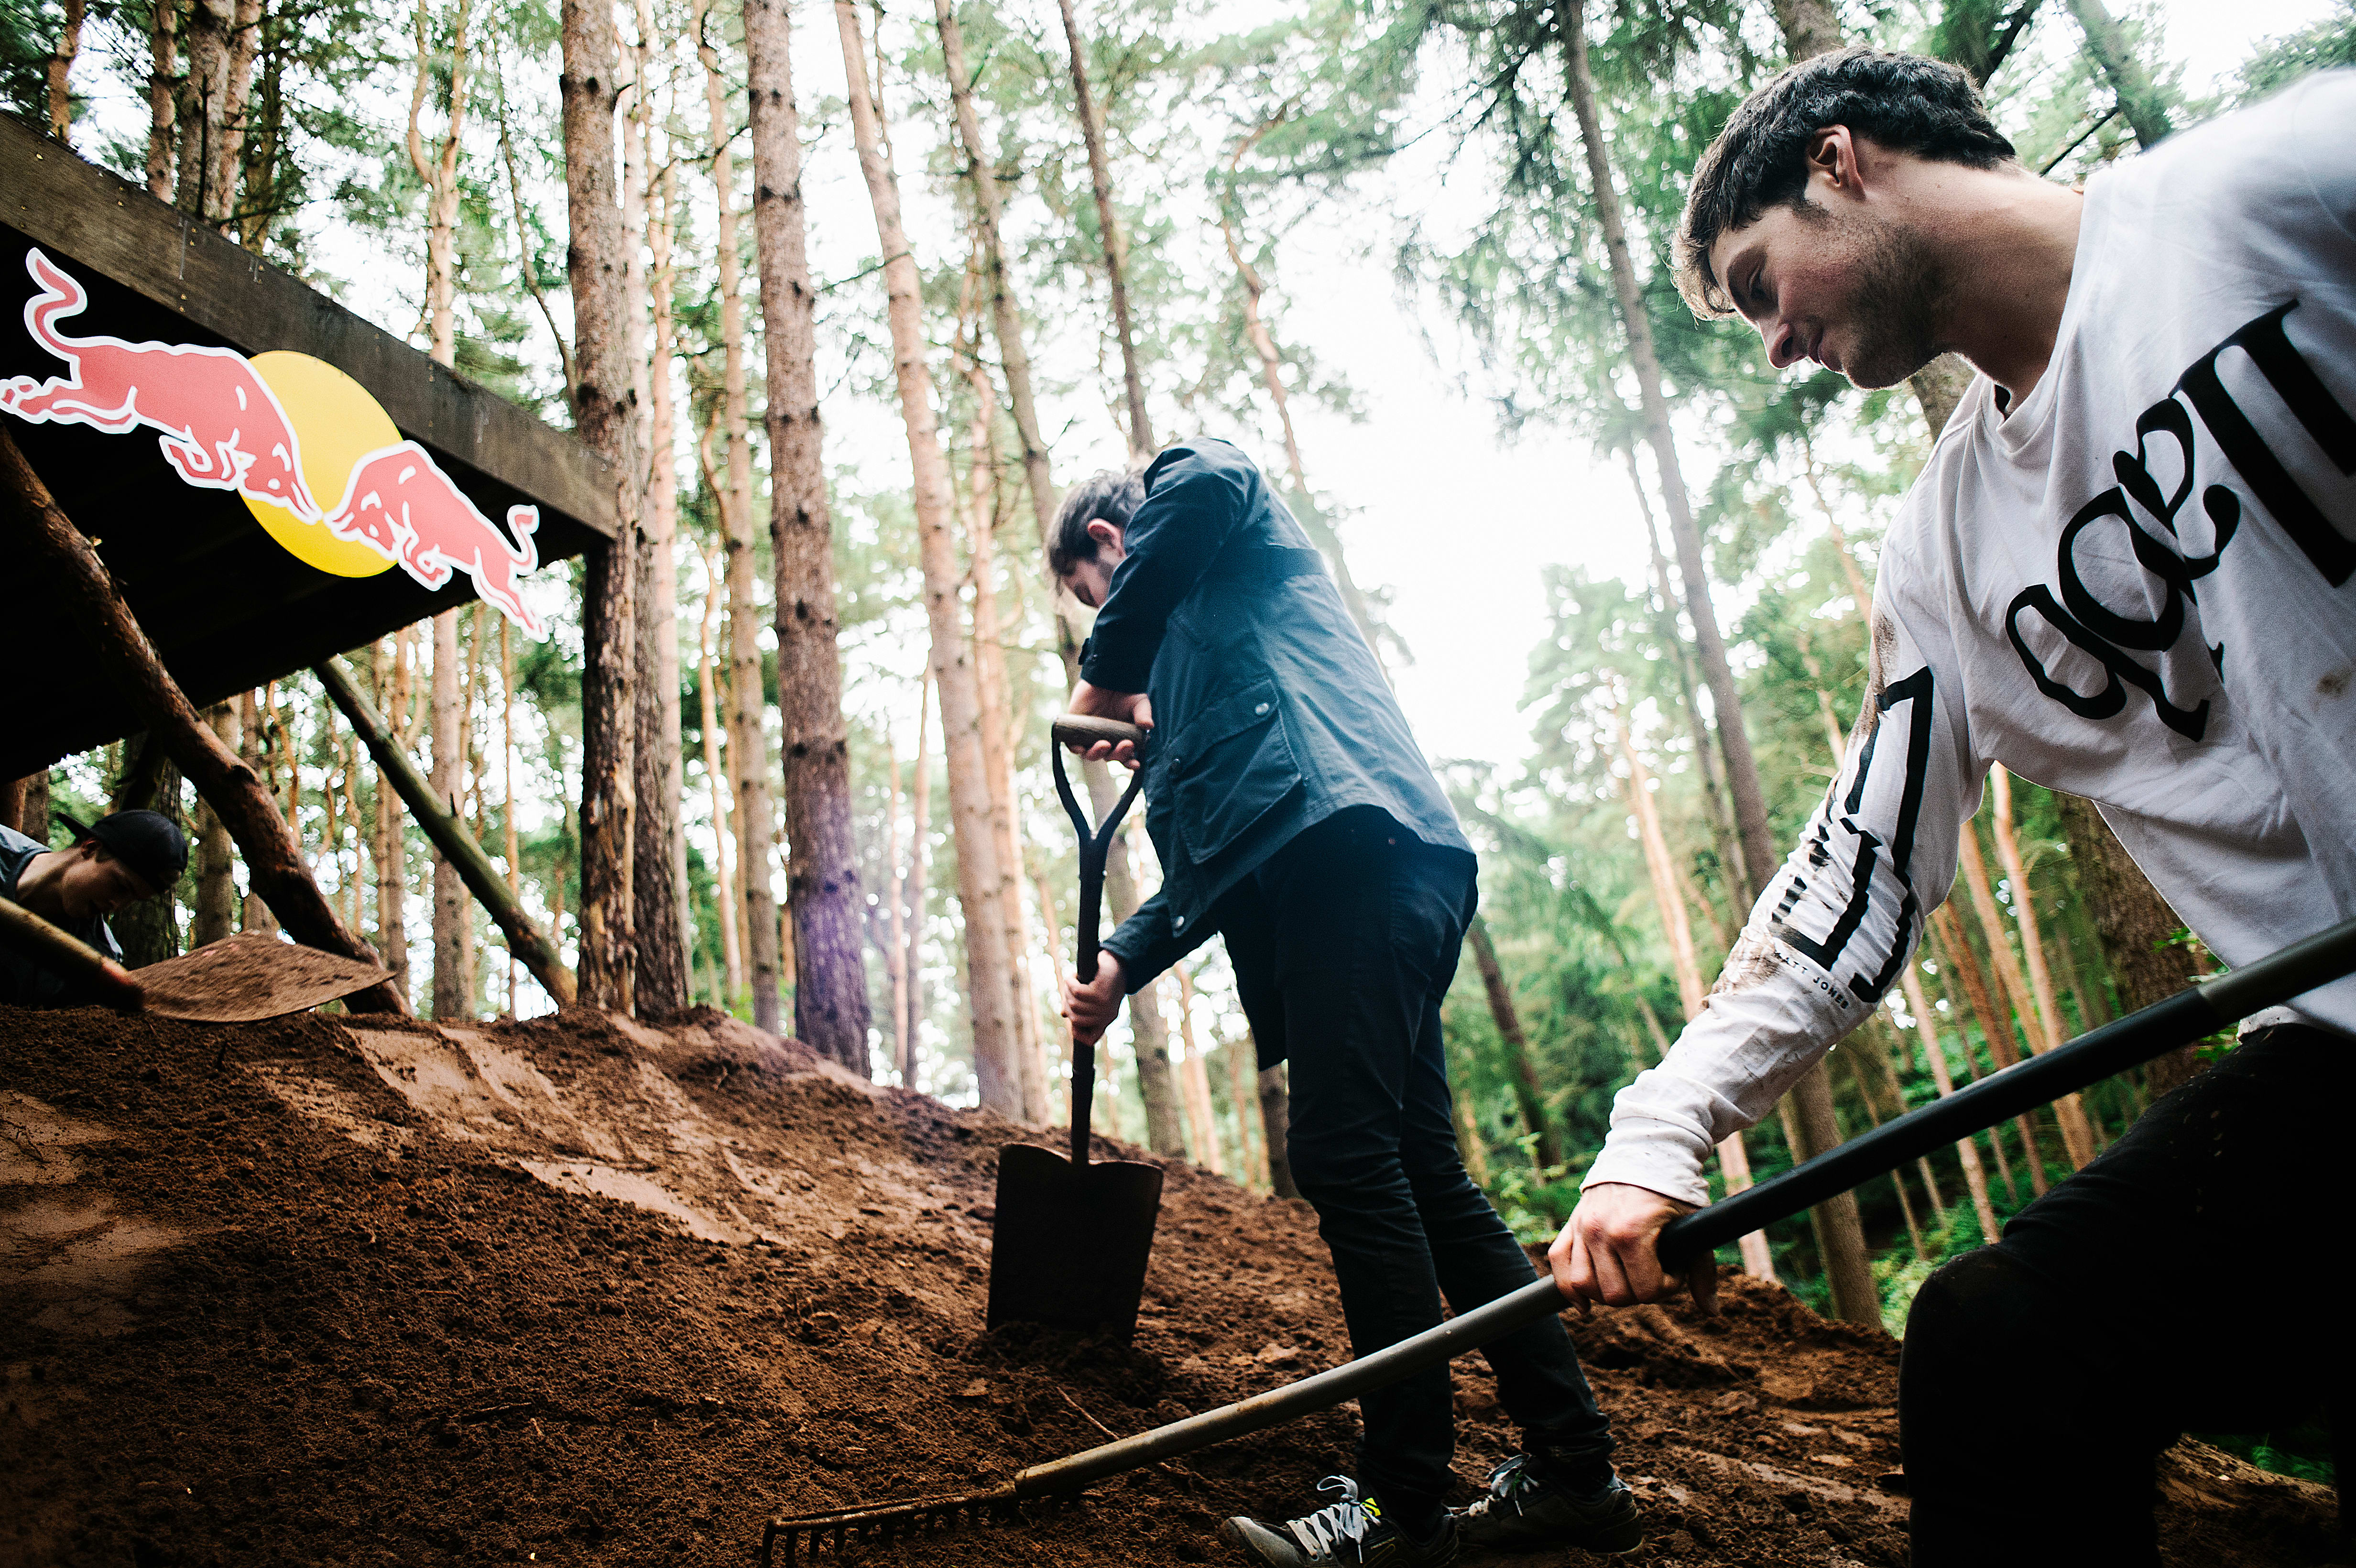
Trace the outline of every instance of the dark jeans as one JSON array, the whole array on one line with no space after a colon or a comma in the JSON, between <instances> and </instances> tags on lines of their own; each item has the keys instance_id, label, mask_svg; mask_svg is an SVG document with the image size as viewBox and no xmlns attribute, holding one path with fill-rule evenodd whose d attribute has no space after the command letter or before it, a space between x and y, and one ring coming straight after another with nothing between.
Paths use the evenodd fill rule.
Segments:
<instances>
[{"instance_id":1,"label":"dark jeans","mask_svg":"<svg viewBox=\"0 0 2356 1568\"><path fill-rule=\"evenodd\" d=\"M1440 1013L1475 899L1470 857L1424 845L1378 810L1341 813L1298 837L1231 896L1222 920L1243 1003L1266 1060L1290 1058L1290 1160L1299 1189L1317 1211L1333 1264L1355 1355L1363 1356L1441 1322L1441 1297L1462 1313L1530 1282L1533 1264L1462 1167L1451 1118ZM1571 1478L1603 1480L1612 1441L1558 1318L1549 1317L1486 1348L1501 1402L1531 1446ZM1361 1476L1403 1521L1428 1516L1451 1486L1455 1429L1448 1370L1441 1366L1362 1397Z\"/></svg>"},{"instance_id":2,"label":"dark jeans","mask_svg":"<svg viewBox=\"0 0 2356 1568\"><path fill-rule=\"evenodd\" d=\"M2118 1143L2013 1220L2002 1242L1946 1264L1922 1285L1909 1319L1901 1373L1901 1445L1911 1495L1914 1568L2002 1563L2008 1568L2151 1568L2157 1562L2154 1458L2186 1430L2256 1433L2296 1425L2330 1398L2346 1407L2345 1303L2316 1265L2344 1255L2351 1231L2343 1200L2346 1105L2356 1083L2356 1042L2308 1028L2256 1030L2211 1071L2154 1104Z\"/></svg>"}]
</instances>

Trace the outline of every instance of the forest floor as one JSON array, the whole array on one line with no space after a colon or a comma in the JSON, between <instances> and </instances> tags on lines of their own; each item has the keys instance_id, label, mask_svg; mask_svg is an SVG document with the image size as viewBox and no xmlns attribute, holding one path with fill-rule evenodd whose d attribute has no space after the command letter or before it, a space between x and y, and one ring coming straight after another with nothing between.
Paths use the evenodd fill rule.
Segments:
<instances>
[{"instance_id":1,"label":"forest floor","mask_svg":"<svg viewBox=\"0 0 2356 1568\"><path fill-rule=\"evenodd\" d=\"M768 1515L981 1485L1027 1465L1267 1389L1346 1357L1346 1340L1311 1211L1173 1165L1135 1347L981 1327L995 1157L1019 1128L910 1093L868 1086L801 1050L706 1012L661 1031L591 1014L474 1029L309 1017L230 1029L111 1015L0 1013L0 1565L749 1563ZM1902 1564L1907 1557L1892 1404L1898 1347L1883 1335L1821 1320L1777 1288L1734 1281L1720 1321L1651 1307L1573 1325L1653 1531L1640 1561L1665 1565ZM1228 1561L1215 1531L1226 1514L1300 1512L1320 1476L1348 1468L1353 1418L1339 1411L1098 1485L1082 1503L1033 1520L853 1552L855 1562L1076 1567ZM2315 1564L2329 1556L2329 1494L2187 1443L2163 1460L2167 1552L2184 1565ZM1513 1439L1476 1360L1458 1364L1462 1501Z\"/></svg>"}]
</instances>

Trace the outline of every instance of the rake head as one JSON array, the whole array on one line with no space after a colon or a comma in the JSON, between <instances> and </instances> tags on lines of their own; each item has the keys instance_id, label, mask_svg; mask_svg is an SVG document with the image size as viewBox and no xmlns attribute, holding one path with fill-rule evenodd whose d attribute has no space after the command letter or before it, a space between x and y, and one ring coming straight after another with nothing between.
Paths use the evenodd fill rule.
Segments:
<instances>
[{"instance_id":1,"label":"rake head","mask_svg":"<svg viewBox=\"0 0 2356 1568\"><path fill-rule=\"evenodd\" d=\"M840 1560L854 1542L886 1544L903 1538L937 1534L968 1523L986 1524L1013 1520L1026 1506L1054 1506L1068 1499L1060 1496L1022 1497L1012 1481L990 1489L957 1495L883 1502L848 1509L772 1518L765 1528L757 1561L760 1568L771 1568L774 1563L794 1563L798 1550L813 1563L828 1552Z\"/></svg>"}]
</instances>

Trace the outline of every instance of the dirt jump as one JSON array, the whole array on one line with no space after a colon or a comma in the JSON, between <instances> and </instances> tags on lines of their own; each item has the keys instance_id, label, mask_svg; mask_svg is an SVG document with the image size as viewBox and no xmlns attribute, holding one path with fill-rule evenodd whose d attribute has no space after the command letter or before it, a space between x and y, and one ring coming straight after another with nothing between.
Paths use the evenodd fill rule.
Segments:
<instances>
[{"instance_id":1,"label":"dirt jump","mask_svg":"<svg viewBox=\"0 0 2356 1568\"><path fill-rule=\"evenodd\" d=\"M90 1010L0 1016L0 1565L750 1563L768 1516L980 1485L1027 1465L1221 1404L1347 1359L1346 1339L1311 1211L1173 1164L1134 1346L983 1321L997 1151L1020 1131L995 1117L862 1083L802 1049L706 1012L658 1029L578 1009L529 1023L465 1028L308 1016L228 1028ZM1906 1506L1896 1444L1894 1340L1819 1318L1774 1286L1732 1280L1722 1320L1649 1307L1572 1324L1651 1525L1639 1562L1684 1565L1903 1565ZM1112 1480L1025 1520L851 1552L872 1563L1127 1565L1226 1562L1214 1531L1230 1512L1298 1512L1319 1477L1350 1467L1352 1417L1338 1411ZM2162 1458L2164 1552L2186 1566L2319 1563L2331 1552L2331 1496L2188 1441ZM1513 1439L1476 1357L1457 1365L1463 1501Z\"/></svg>"}]
</instances>

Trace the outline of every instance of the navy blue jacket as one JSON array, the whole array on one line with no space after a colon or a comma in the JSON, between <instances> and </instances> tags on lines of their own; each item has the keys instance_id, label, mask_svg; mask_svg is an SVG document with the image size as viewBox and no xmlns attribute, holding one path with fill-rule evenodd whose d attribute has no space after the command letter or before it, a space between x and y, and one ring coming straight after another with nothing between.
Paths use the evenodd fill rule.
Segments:
<instances>
[{"instance_id":1,"label":"navy blue jacket","mask_svg":"<svg viewBox=\"0 0 2356 1568\"><path fill-rule=\"evenodd\" d=\"M1348 807L1376 806L1428 844L1473 854L1383 674L1306 535L1253 463L1230 443L1205 438L1167 447L1145 472L1146 496L1125 531L1125 550L1082 656L1083 675L1095 686L1150 695L1157 727L1143 754L1148 830L1162 862L1163 884L1103 945L1121 961L1132 992L1218 931L1218 901L1301 831Z\"/></svg>"}]
</instances>

